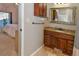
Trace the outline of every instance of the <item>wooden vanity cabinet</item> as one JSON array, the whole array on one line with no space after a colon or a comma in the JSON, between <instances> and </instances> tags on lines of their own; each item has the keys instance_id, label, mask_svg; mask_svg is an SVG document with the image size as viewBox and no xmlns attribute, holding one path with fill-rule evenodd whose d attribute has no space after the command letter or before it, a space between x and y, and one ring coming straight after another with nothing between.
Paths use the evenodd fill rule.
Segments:
<instances>
[{"instance_id":1,"label":"wooden vanity cabinet","mask_svg":"<svg viewBox=\"0 0 79 59\"><path fill-rule=\"evenodd\" d=\"M45 37L44 41L44 45L48 47L51 47L52 49L51 42L51 37L50 39L51 36L50 35L51 31L44 31L44 36L45 34L44 39Z\"/></svg>"},{"instance_id":2,"label":"wooden vanity cabinet","mask_svg":"<svg viewBox=\"0 0 79 59\"><path fill-rule=\"evenodd\" d=\"M50 40L51 38L51 44L52 48L57 47L57 42L58 42L56 37L52 36L51 36Z\"/></svg>"},{"instance_id":3,"label":"wooden vanity cabinet","mask_svg":"<svg viewBox=\"0 0 79 59\"><path fill-rule=\"evenodd\" d=\"M44 45L53 49L54 48L60 49L64 54L71 55L73 54L73 50L74 40L74 36L72 35L70 35L62 33L52 31L48 30L44 30Z\"/></svg>"},{"instance_id":4,"label":"wooden vanity cabinet","mask_svg":"<svg viewBox=\"0 0 79 59\"><path fill-rule=\"evenodd\" d=\"M67 43L66 47L67 45L66 51L67 49L66 53L69 55L72 55L73 53L73 47L74 43L73 45L74 41L73 40L69 40L68 39Z\"/></svg>"}]
</instances>

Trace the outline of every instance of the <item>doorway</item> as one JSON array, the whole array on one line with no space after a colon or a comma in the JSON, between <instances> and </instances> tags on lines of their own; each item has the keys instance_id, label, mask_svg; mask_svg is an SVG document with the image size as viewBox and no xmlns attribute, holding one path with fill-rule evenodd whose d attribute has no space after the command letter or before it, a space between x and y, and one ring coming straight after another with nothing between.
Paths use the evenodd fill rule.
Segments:
<instances>
[{"instance_id":1,"label":"doorway","mask_svg":"<svg viewBox=\"0 0 79 59\"><path fill-rule=\"evenodd\" d=\"M18 23L19 25L18 18L18 5L17 5L14 3L1 3L0 6L0 56L16 56L20 55L19 52L19 45L18 47L19 43L18 43L20 38L19 37L19 29L18 31L19 27Z\"/></svg>"}]
</instances>

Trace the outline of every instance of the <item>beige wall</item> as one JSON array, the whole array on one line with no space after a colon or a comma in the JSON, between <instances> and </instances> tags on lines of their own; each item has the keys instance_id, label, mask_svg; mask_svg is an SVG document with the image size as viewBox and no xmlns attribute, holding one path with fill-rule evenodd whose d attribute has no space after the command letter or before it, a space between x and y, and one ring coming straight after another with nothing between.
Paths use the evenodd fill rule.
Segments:
<instances>
[{"instance_id":1,"label":"beige wall","mask_svg":"<svg viewBox=\"0 0 79 59\"><path fill-rule=\"evenodd\" d=\"M46 18L38 17L34 16L34 4L32 3L25 3L24 6L24 51L23 49L24 53L25 56L30 55L33 53L39 48L43 45L43 32L44 34L43 29L44 29L43 25L39 24L41 25L37 24L37 25L34 24L33 26L32 22L42 22L40 21Z\"/></svg>"},{"instance_id":2,"label":"beige wall","mask_svg":"<svg viewBox=\"0 0 79 59\"><path fill-rule=\"evenodd\" d=\"M0 3L0 11L9 12L13 13L12 14L12 22L14 23L18 23L18 6L16 4L12 3Z\"/></svg>"}]
</instances>

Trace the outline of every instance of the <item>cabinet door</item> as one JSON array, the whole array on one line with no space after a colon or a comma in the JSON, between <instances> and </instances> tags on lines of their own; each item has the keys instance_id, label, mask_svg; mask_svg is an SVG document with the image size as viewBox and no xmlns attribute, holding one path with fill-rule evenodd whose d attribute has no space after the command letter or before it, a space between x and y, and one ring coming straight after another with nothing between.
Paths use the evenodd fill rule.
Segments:
<instances>
[{"instance_id":1,"label":"cabinet door","mask_svg":"<svg viewBox=\"0 0 79 59\"><path fill-rule=\"evenodd\" d=\"M50 35L50 31L44 31L44 45L50 47L51 47L51 42Z\"/></svg>"},{"instance_id":2,"label":"cabinet door","mask_svg":"<svg viewBox=\"0 0 79 59\"><path fill-rule=\"evenodd\" d=\"M51 47L51 42L49 37L47 38L45 38L44 41L45 46Z\"/></svg>"},{"instance_id":3,"label":"cabinet door","mask_svg":"<svg viewBox=\"0 0 79 59\"><path fill-rule=\"evenodd\" d=\"M58 39L58 45L57 45L60 50L64 53L66 52L66 40L64 39Z\"/></svg>"},{"instance_id":4,"label":"cabinet door","mask_svg":"<svg viewBox=\"0 0 79 59\"><path fill-rule=\"evenodd\" d=\"M58 42L56 37L52 36L51 37L51 47L53 48L57 48L57 42Z\"/></svg>"}]
</instances>

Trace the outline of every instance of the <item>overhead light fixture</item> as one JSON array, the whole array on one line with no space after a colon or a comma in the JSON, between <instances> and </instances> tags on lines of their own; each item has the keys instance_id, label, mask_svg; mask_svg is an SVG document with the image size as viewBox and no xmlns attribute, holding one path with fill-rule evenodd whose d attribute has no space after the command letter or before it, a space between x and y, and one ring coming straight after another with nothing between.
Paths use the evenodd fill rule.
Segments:
<instances>
[{"instance_id":1,"label":"overhead light fixture","mask_svg":"<svg viewBox=\"0 0 79 59\"><path fill-rule=\"evenodd\" d=\"M60 4L67 4L65 3L54 3L55 5Z\"/></svg>"}]
</instances>

